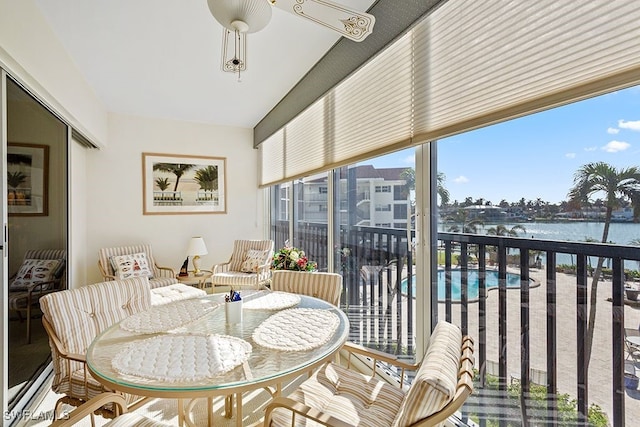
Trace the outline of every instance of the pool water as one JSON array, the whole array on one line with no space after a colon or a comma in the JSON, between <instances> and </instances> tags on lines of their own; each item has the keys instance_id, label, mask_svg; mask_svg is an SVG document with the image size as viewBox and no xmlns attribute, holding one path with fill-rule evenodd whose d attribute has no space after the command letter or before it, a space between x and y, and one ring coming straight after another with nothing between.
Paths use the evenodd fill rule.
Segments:
<instances>
[{"instance_id":1,"label":"pool water","mask_svg":"<svg viewBox=\"0 0 640 427\"><path fill-rule=\"evenodd\" d=\"M477 300L479 297L479 281L478 270L468 270L468 277L467 296L468 300ZM451 270L451 297L452 301L461 301L461 270ZM486 290L497 289L499 285L498 276L498 271L493 270L485 271L486 285ZM438 270L438 301L445 301L446 297L446 290L445 286L446 280L444 270ZM506 286L511 289L520 287L520 278L519 274L511 273L507 273ZM402 292L406 294L407 286L407 279L403 279L402 284ZM413 295L415 298L415 275L412 284Z\"/></svg>"}]
</instances>

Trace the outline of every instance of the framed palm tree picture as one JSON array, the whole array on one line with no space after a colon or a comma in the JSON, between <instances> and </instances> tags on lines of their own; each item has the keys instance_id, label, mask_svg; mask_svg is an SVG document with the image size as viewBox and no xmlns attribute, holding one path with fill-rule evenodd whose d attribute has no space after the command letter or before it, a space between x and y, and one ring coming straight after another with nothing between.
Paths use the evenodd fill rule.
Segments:
<instances>
[{"instance_id":1,"label":"framed palm tree picture","mask_svg":"<svg viewBox=\"0 0 640 427\"><path fill-rule=\"evenodd\" d=\"M7 147L7 198L8 216L48 216L48 188L49 146L44 145L8 142Z\"/></svg>"},{"instance_id":2,"label":"framed palm tree picture","mask_svg":"<svg viewBox=\"0 0 640 427\"><path fill-rule=\"evenodd\" d=\"M143 214L147 215L160 214L193 214L226 213L226 158L199 156L150 153L142 153L143 171Z\"/></svg>"}]
</instances>

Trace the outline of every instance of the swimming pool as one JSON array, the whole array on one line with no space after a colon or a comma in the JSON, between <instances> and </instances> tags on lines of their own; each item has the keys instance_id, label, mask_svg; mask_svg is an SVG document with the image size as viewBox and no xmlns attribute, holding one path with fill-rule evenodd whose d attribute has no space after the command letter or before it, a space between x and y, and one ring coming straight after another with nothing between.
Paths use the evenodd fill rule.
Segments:
<instances>
[{"instance_id":1,"label":"swimming pool","mask_svg":"<svg viewBox=\"0 0 640 427\"><path fill-rule=\"evenodd\" d=\"M479 281L478 270L468 270L468 279L467 296L469 301L479 299ZM461 298L461 270L451 270L451 297L453 302L460 302ZM487 290L497 289L499 285L498 276L498 271L492 270L487 270L485 274ZM438 301L445 301L446 295L445 282L445 270L438 270ZM519 274L507 272L506 285L508 289L520 288L520 278ZM403 293L406 294L407 288L407 279L405 278L401 284ZM415 275L413 278L413 296L415 296ZM531 280L530 287L534 287L539 284Z\"/></svg>"}]
</instances>

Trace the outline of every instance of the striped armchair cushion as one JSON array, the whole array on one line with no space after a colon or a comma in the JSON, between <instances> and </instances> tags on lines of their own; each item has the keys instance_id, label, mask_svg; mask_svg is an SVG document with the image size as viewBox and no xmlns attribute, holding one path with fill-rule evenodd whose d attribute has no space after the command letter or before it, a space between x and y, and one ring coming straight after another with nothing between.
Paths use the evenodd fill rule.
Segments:
<instances>
[{"instance_id":1,"label":"striped armchair cushion","mask_svg":"<svg viewBox=\"0 0 640 427\"><path fill-rule=\"evenodd\" d=\"M249 250L268 251L268 260L273 256L274 244L273 240L235 240L231 258L229 262L229 270L234 271L241 271L242 264L246 258L247 253Z\"/></svg>"},{"instance_id":2,"label":"striped armchair cushion","mask_svg":"<svg viewBox=\"0 0 640 427\"><path fill-rule=\"evenodd\" d=\"M339 301L342 290L342 276L334 273L277 270L272 273L271 289L275 291L281 291L306 295L322 299L337 306Z\"/></svg>"},{"instance_id":3,"label":"striped armchair cushion","mask_svg":"<svg viewBox=\"0 0 640 427\"><path fill-rule=\"evenodd\" d=\"M151 305L150 288L146 276L119 281L103 282L74 289L61 291L43 296L40 300L41 308L45 317L54 330L65 351L84 356L88 347L97 335L115 323L135 313L148 309ZM75 394L85 389L84 382L87 377L92 380L90 375L84 371L84 363L68 361L58 356L52 344L54 375L52 387L54 391L82 398L91 397L100 390L98 384L88 380L87 389L81 394Z\"/></svg>"},{"instance_id":4,"label":"striped armchair cushion","mask_svg":"<svg viewBox=\"0 0 640 427\"><path fill-rule=\"evenodd\" d=\"M331 363L325 365L306 380L293 392L288 397L307 405L328 415L336 417L354 426L374 426L387 427L391 425L405 395L405 391L384 381L364 375L336 364ZM272 426L291 426L291 412L278 408L273 411ZM296 426L321 426L323 425L298 416Z\"/></svg>"},{"instance_id":5,"label":"striped armchair cushion","mask_svg":"<svg viewBox=\"0 0 640 427\"><path fill-rule=\"evenodd\" d=\"M462 340L462 334L460 328L450 323L441 321L436 326L431 336L429 346L414 380L393 424L394 427L400 427L409 426L422 419L440 410L453 399L456 391L460 366L460 359Z\"/></svg>"}]
</instances>

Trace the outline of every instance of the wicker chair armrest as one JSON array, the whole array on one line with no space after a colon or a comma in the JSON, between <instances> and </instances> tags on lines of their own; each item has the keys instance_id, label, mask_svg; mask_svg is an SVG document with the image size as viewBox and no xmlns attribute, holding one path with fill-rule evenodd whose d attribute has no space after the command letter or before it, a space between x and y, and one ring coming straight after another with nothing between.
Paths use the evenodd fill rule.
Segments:
<instances>
[{"instance_id":1,"label":"wicker chair armrest","mask_svg":"<svg viewBox=\"0 0 640 427\"><path fill-rule=\"evenodd\" d=\"M29 297L30 299L33 294L38 294L42 293L47 290L43 289L43 286L57 283L61 281L61 279L55 279L53 280L45 281L32 284L28 285L28 289Z\"/></svg>"},{"instance_id":2,"label":"wicker chair armrest","mask_svg":"<svg viewBox=\"0 0 640 427\"><path fill-rule=\"evenodd\" d=\"M269 426L271 422L272 411L276 408L284 408L291 411L295 414L305 417L325 426L338 427L352 427L352 424L310 407L304 404L285 397L277 397L266 407L264 427Z\"/></svg>"},{"instance_id":3,"label":"wicker chair armrest","mask_svg":"<svg viewBox=\"0 0 640 427\"><path fill-rule=\"evenodd\" d=\"M86 358L84 354L78 354L72 353L67 351L63 344L57 336L52 326L49 322L46 317L42 316L42 322L45 329L53 346L59 355L63 358L84 363L86 363Z\"/></svg>"},{"instance_id":4,"label":"wicker chair armrest","mask_svg":"<svg viewBox=\"0 0 640 427\"><path fill-rule=\"evenodd\" d=\"M161 266L155 265L155 268L159 270L160 274L160 276L166 277L170 277L174 278L176 277L176 273L174 269L170 267Z\"/></svg>"},{"instance_id":5,"label":"wicker chair armrest","mask_svg":"<svg viewBox=\"0 0 640 427\"><path fill-rule=\"evenodd\" d=\"M99 270L103 277L103 280L106 281L116 280L117 279L115 275L110 274L110 272L108 268L108 266L104 266L99 259L98 264Z\"/></svg>"},{"instance_id":6,"label":"wicker chair armrest","mask_svg":"<svg viewBox=\"0 0 640 427\"><path fill-rule=\"evenodd\" d=\"M400 368L410 370L417 370L420 365L408 363L398 359L397 356L359 345L352 342L346 342L343 346L343 350L351 354L356 354L373 359L374 361L378 361L388 363Z\"/></svg>"},{"instance_id":7,"label":"wicker chair armrest","mask_svg":"<svg viewBox=\"0 0 640 427\"><path fill-rule=\"evenodd\" d=\"M54 421L49 427L70 427L75 425L83 418L90 415L107 404L112 403L119 407L119 414L128 412L127 405L124 397L116 393L110 392L105 392L94 397L75 409L69 413L67 418Z\"/></svg>"},{"instance_id":8,"label":"wicker chair armrest","mask_svg":"<svg viewBox=\"0 0 640 427\"><path fill-rule=\"evenodd\" d=\"M214 274L221 273L229 271L229 268L230 262L224 262L226 263L215 264L212 268L213 275Z\"/></svg>"}]
</instances>

